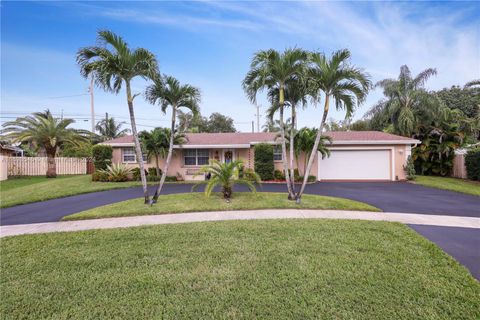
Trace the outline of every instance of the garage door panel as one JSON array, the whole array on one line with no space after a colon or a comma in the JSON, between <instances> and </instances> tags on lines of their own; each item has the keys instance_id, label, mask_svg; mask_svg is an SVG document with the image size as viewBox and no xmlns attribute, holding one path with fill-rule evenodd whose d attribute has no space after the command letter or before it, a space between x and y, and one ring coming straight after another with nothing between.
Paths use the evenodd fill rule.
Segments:
<instances>
[{"instance_id":1,"label":"garage door panel","mask_svg":"<svg viewBox=\"0 0 480 320\"><path fill-rule=\"evenodd\" d=\"M331 150L331 156L319 161L319 180L390 180L390 150Z\"/></svg>"}]
</instances>

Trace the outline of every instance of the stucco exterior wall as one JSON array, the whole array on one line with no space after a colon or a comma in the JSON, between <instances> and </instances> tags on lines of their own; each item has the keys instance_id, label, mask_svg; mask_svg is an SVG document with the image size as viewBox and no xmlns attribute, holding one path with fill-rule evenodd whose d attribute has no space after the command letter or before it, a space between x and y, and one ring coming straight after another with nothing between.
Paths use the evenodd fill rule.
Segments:
<instances>
[{"instance_id":1,"label":"stucco exterior wall","mask_svg":"<svg viewBox=\"0 0 480 320\"><path fill-rule=\"evenodd\" d=\"M409 145L341 145L333 147L336 149L382 149L390 150L390 162L394 169L394 176L391 176L391 180L405 180L406 176L403 167L406 163L409 154L411 149ZM198 170L199 166L188 166L184 165L183 150L175 150L174 154L172 158L168 172L168 176L180 175L186 180L192 180L194 173ZM232 149L234 153L234 159L241 159L247 168L254 169L254 150L253 147L249 149ZM119 147L113 147L112 163L122 163L122 149ZM210 149L209 154L210 159L217 159L223 162L223 153L224 149ZM305 159L304 154L300 154L298 164L300 175L304 175L304 163ZM316 156L311 169L310 175L318 176L318 156ZM274 169L283 171L283 161L274 161ZM155 167L155 159L151 158L145 165L146 168ZM165 159L159 159L160 168L164 168ZM123 163L130 167L137 167L138 163ZM297 162L294 158L294 166L297 167ZM202 177L198 177L195 179L202 179ZM287 159L288 162L288 154Z\"/></svg>"}]
</instances>

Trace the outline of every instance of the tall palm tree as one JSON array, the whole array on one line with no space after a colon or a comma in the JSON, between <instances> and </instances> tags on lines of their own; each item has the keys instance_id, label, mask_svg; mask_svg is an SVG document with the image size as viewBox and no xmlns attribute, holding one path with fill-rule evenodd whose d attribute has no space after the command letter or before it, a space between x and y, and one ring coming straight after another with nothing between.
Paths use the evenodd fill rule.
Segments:
<instances>
[{"instance_id":1,"label":"tall palm tree","mask_svg":"<svg viewBox=\"0 0 480 320\"><path fill-rule=\"evenodd\" d=\"M307 161L311 153L314 146L318 130L315 128L310 128L304 127L299 130L296 134L295 155L296 161L300 171L299 161L299 157L302 152L304 155L303 171L300 175L305 175L307 165ZM330 144L332 143L332 139L328 136L322 135L320 142L317 149L320 153L323 158L330 156L330 152L327 146L327 143Z\"/></svg>"},{"instance_id":2,"label":"tall palm tree","mask_svg":"<svg viewBox=\"0 0 480 320\"><path fill-rule=\"evenodd\" d=\"M351 65L349 61L351 55L349 49L335 51L329 59L323 53L311 53L310 58L309 78L316 91L316 100L318 101L322 92L325 98L323 113L311 154L310 154L302 185L300 191L297 195L297 203L300 203L309 175L321 140L323 129L328 115L331 99L335 103L336 109L339 110L345 109L347 117L351 116L356 105L363 102L371 86L370 76L362 70Z\"/></svg>"},{"instance_id":3,"label":"tall palm tree","mask_svg":"<svg viewBox=\"0 0 480 320\"><path fill-rule=\"evenodd\" d=\"M110 31L98 31L98 45L82 48L77 53L77 63L79 64L81 74L86 78L92 76L96 85L102 88L106 91L118 94L124 83L126 91L127 103L130 116L131 127L135 145L136 157L139 164L142 184L144 193L145 203L150 203L144 167L144 163L136 126L133 101L138 94L132 94L131 86L131 82L134 78L139 77L146 79L154 79L158 73L158 64L154 55L146 49L140 48L132 50L124 40L119 36Z\"/></svg>"},{"instance_id":4,"label":"tall palm tree","mask_svg":"<svg viewBox=\"0 0 480 320\"><path fill-rule=\"evenodd\" d=\"M130 130L126 129L121 129L125 122L118 122L112 117L106 117L99 121L96 125L96 129L99 133L99 134L103 141L108 140L114 139L128 134Z\"/></svg>"},{"instance_id":5,"label":"tall palm tree","mask_svg":"<svg viewBox=\"0 0 480 320\"><path fill-rule=\"evenodd\" d=\"M254 183L260 183L260 178L257 173L252 172L250 175L253 181L242 178L239 177L239 173L243 166L243 162L240 160L236 160L229 163L223 163L217 160L211 160L209 165L204 166L200 169L199 174L210 174L210 180L200 182L193 186L192 190L194 190L201 185L206 184L205 191L205 196L210 196L213 190L216 186L220 186L225 199L230 199L233 191L233 186L236 184L244 184L253 192L257 191Z\"/></svg>"},{"instance_id":6,"label":"tall palm tree","mask_svg":"<svg viewBox=\"0 0 480 320\"><path fill-rule=\"evenodd\" d=\"M171 130L168 128L156 128L151 131L143 131L139 133L140 139L144 148L147 153L148 158L155 157L156 171L158 177L161 177L160 170L159 162L159 158L166 158L168 154L169 146L169 141L171 134ZM186 135L182 133L176 133L174 137L174 144L179 145L185 143L186 139Z\"/></svg>"},{"instance_id":7,"label":"tall palm tree","mask_svg":"<svg viewBox=\"0 0 480 320\"><path fill-rule=\"evenodd\" d=\"M407 65L403 65L400 69L400 73L398 79L385 79L377 83L376 86L383 88L383 92L386 97L383 108L390 118L394 128L395 133L406 136L411 136L423 113L432 111L432 107L438 104L439 100L433 101L432 96L425 90L424 85L426 81L437 73L435 69L429 68L419 73L416 77L412 77L411 73Z\"/></svg>"},{"instance_id":8,"label":"tall palm tree","mask_svg":"<svg viewBox=\"0 0 480 320\"><path fill-rule=\"evenodd\" d=\"M47 155L47 170L46 174L47 178L56 178L56 167L55 158L59 149L66 143L76 145L87 141L90 134L88 131L69 128L68 127L75 122L73 119L54 118L48 109L44 112L38 112L25 117L20 117L13 121L7 122L2 125L5 129L1 131L6 137L14 142L25 142L40 147L44 148Z\"/></svg>"},{"instance_id":9,"label":"tall palm tree","mask_svg":"<svg viewBox=\"0 0 480 320\"><path fill-rule=\"evenodd\" d=\"M289 107L291 112L291 118L289 119L284 127L286 132L285 135L286 144L288 144L289 154L289 163L291 187L292 192L295 194L294 168L295 148L294 140L295 140L297 128L297 107L301 106L305 107L307 103L307 96L310 94L306 79L304 79L304 74L295 81L289 81L285 87L285 99L284 106ZM269 98L273 105L267 110L268 118L273 119L275 113L280 110L278 99L279 95L278 90L274 89L269 92ZM287 125L289 122L290 126Z\"/></svg>"},{"instance_id":10,"label":"tall palm tree","mask_svg":"<svg viewBox=\"0 0 480 320\"><path fill-rule=\"evenodd\" d=\"M171 108L172 113L169 143L169 148L165 165L160 181L152 200L154 204L158 199L165 181L171 159L176 132L175 131L177 112L181 107L189 110L194 114L199 113L200 93L199 89L188 84L183 85L176 79L173 76L165 76L157 78L152 86L147 87L145 94L147 100L152 104L160 103L161 109L164 114L168 108Z\"/></svg>"},{"instance_id":11,"label":"tall palm tree","mask_svg":"<svg viewBox=\"0 0 480 320\"><path fill-rule=\"evenodd\" d=\"M251 63L250 68L242 83L243 88L251 102L255 103L258 92L266 89L270 92L278 89L278 107L280 118L280 130L282 142L282 158L285 174L289 199L294 199L294 191L291 184L293 177L290 176L287 160L284 120L285 89L288 84L299 80L303 75L305 71L305 65L308 55L306 51L295 48L293 49L286 49L282 54L272 49L255 53Z\"/></svg>"}]
</instances>

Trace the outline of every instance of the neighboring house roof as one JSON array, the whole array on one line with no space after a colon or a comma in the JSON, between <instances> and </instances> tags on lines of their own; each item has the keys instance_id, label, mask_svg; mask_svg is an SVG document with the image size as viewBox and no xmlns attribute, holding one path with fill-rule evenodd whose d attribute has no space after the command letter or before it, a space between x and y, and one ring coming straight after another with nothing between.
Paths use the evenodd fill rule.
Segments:
<instances>
[{"instance_id":1,"label":"neighboring house roof","mask_svg":"<svg viewBox=\"0 0 480 320\"><path fill-rule=\"evenodd\" d=\"M220 148L247 148L254 144L263 143L276 143L277 133L260 133L186 133L188 141L181 146L175 146L178 148L211 148L215 147ZM421 141L413 139L377 131L337 131L333 132L326 132L325 135L330 136L334 145L343 144L417 144ZM133 146L133 136L128 135L104 142L101 144L107 144L116 147L122 147Z\"/></svg>"}]
</instances>

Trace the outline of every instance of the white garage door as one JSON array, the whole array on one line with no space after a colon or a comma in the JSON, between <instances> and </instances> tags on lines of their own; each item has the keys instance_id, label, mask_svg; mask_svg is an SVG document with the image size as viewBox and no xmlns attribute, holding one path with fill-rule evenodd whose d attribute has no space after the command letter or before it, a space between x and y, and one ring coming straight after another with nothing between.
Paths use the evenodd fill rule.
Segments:
<instances>
[{"instance_id":1,"label":"white garage door","mask_svg":"<svg viewBox=\"0 0 480 320\"><path fill-rule=\"evenodd\" d=\"M319 154L319 180L390 180L391 175L390 162L390 150L331 150L331 156L322 160Z\"/></svg>"}]
</instances>

